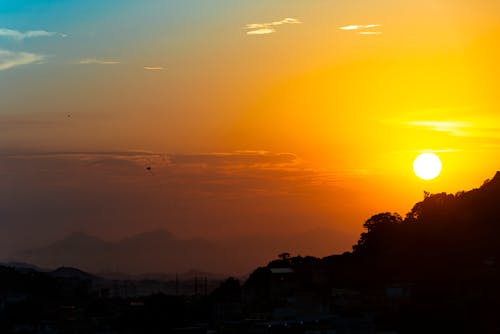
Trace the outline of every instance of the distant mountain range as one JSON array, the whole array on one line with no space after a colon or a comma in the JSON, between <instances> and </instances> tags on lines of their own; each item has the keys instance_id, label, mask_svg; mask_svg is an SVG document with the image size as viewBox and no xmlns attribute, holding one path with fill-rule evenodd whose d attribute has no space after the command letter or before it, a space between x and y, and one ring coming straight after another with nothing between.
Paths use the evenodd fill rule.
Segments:
<instances>
[{"instance_id":1,"label":"distant mountain range","mask_svg":"<svg viewBox=\"0 0 500 334\"><path fill-rule=\"evenodd\" d=\"M198 238L190 239L178 239L166 230L159 230L147 232L114 242L107 241L82 233L74 233L45 247L23 251L14 256L14 261L32 263L43 268L55 268L63 266L77 267L92 273L113 273L142 274L158 273L155 277L162 273L181 273L197 270L204 272L239 275L247 273L256 267L277 257L279 253L288 252L294 255L324 256L349 250L357 236L327 229L316 229L300 234L272 236L253 236L213 241Z\"/></svg>"},{"instance_id":2,"label":"distant mountain range","mask_svg":"<svg viewBox=\"0 0 500 334\"><path fill-rule=\"evenodd\" d=\"M41 268L35 265L22 262L11 261L7 262L0 262L0 266L12 268L17 269L15 270L22 273L39 272L49 272L50 270L43 268Z\"/></svg>"}]
</instances>

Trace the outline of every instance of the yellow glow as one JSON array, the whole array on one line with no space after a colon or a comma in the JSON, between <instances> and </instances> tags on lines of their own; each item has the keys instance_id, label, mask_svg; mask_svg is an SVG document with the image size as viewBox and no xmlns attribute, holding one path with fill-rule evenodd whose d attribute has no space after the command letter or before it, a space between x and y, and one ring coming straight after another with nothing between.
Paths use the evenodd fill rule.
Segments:
<instances>
[{"instance_id":1,"label":"yellow glow","mask_svg":"<svg viewBox=\"0 0 500 334\"><path fill-rule=\"evenodd\" d=\"M442 168L442 164L438 156L432 153L422 153L414 160L413 167L415 174L420 178L426 180L430 180L436 178L440 173Z\"/></svg>"}]
</instances>

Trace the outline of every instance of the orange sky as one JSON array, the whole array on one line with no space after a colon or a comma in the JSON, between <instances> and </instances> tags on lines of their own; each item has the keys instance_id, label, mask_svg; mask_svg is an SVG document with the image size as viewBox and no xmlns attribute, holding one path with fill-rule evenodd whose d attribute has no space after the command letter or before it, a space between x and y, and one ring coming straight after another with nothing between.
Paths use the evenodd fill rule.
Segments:
<instances>
[{"instance_id":1,"label":"orange sky","mask_svg":"<svg viewBox=\"0 0 500 334\"><path fill-rule=\"evenodd\" d=\"M78 229L113 238L162 226L182 236L220 237L225 235L303 231L320 226L359 234L363 221L379 211L408 212L425 191L452 192L477 187L500 168L500 123L498 94L500 19L500 2L491 0L467 1L359 1L281 0L228 4L224 2L147 1L139 3L127 0L114 5L97 2L28 1L23 5L0 5L0 68L0 176L2 180L0 212L5 212L0 234L21 237L26 230L38 232L27 238L35 242L56 238ZM412 172L412 160L423 151L437 152L443 163L442 175L431 181L418 180ZM151 164L154 173L144 171Z\"/></svg>"}]
</instances>

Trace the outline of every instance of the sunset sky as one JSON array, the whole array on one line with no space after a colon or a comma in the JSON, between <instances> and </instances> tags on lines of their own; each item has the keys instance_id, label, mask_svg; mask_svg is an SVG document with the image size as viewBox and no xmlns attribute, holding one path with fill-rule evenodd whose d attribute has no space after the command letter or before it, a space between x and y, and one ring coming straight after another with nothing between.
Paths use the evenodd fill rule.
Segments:
<instances>
[{"instance_id":1,"label":"sunset sky","mask_svg":"<svg viewBox=\"0 0 500 334\"><path fill-rule=\"evenodd\" d=\"M478 187L500 169L500 101L498 83L500 75L500 2L496 0L423 0L419 1L371 0L257 0L253 1L201 0L127 0L113 1L91 0L0 0L0 257L19 249L40 245L79 230L111 240L162 227L181 237L222 238L233 235L291 233L324 227L358 235L365 220L377 212L396 211L404 215L423 196L423 192L454 192ZM425 150L436 153L444 163L442 173L436 180L422 181L413 174L412 161Z\"/></svg>"}]
</instances>

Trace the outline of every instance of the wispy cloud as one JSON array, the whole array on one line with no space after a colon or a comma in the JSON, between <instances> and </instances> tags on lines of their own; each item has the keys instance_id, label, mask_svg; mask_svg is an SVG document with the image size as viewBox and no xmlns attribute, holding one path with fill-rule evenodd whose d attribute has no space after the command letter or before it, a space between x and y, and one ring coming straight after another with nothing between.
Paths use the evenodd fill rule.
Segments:
<instances>
[{"instance_id":1,"label":"wispy cloud","mask_svg":"<svg viewBox=\"0 0 500 334\"><path fill-rule=\"evenodd\" d=\"M340 27L339 29L344 30L357 30L374 28L381 27L381 25L379 24L371 24L367 25L349 25Z\"/></svg>"},{"instance_id":2,"label":"wispy cloud","mask_svg":"<svg viewBox=\"0 0 500 334\"><path fill-rule=\"evenodd\" d=\"M247 32L247 35L259 35L270 34L275 32L277 31L273 28L261 28L263 29L259 29L250 31Z\"/></svg>"},{"instance_id":3,"label":"wispy cloud","mask_svg":"<svg viewBox=\"0 0 500 334\"><path fill-rule=\"evenodd\" d=\"M348 25L340 27L339 28L340 30L347 31L354 31L361 35L379 35L383 33L379 30L377 30L377 28L381 28L383 26L380 24L370 24L366 25Z\"/></svg>"},{"instance_id":4,"label":"wispy cloud","mask_svg":"<svg viewBox=\"0 0 500 334\"><path fill-rule=\"evenodd\" d=\"M160 66L144 66L143 69L149 71L160 71L164 70L164 68Z\"/></svg>"},{"instance_id":5,"label":"wispy cloud","mask_svg":"<svg viewBox=\"0 0 500 334\"><path fill-rule=\"evenodd\" d=\"M468 122L462 121L414 121L405 123L409 126L420 128L432 131L440 132L459 137L498 139L500 138L500 127L495 124L499 124L497 118L482 119L478 116L477 120Z\"/></svg>"},{"instance_id":6,"label":"wispy cloud","mask_svg":"<svg viewBox=\"0 0 500 334\"><path fill-rule=\"evenodd\" d=\"M437 132L456 137L478 138L487 139L492 139L496 140L500 138L500 118L497 116L475 113L473 116L469 113L464 113L453 109L445 110L432 110L414 113L402 118L388 119L381 121L384 123L390 124L405 128ZM438 111L441 114L439 118L432 117L429 113L437 113Z\"/></svg>"},{"instance_id":7,"label":"wispy cloud","mask_svg":"<svg viewBox=\"0 0 500 334\"><path fill-rule=\"evenodd\" d=\"M104 60L92 58L87 58L79 61L79 64L86 64L105 65L114 65L122 63L120 61L112 60Z\"/></svg>"},{"instance_id":8,"label":"wispy cloud","mask_svg":"<svg viewBox=\"0 0 500 334\"><path fill-rule=\"evenodd\" d=\"M471 123L452 121L411 121L406 124L412 127L417 127L426 129L434 131L448 133L457 136L465 136L466 132L465 130L472 127Z\"/></svg>"},{"instance_id":9,"label":"wispy cloud","mask_svg":"<svg viewBox=\"0 0 500 334\"><path fill-rule=\"evenodd\" d=\"M5 161L0 167L0 171L8 165L7 161L13 162L18 161L17 166L24 161L30 161L30 164L22 164L27 168L39 168L50 165L53 173L73 173L87 177L105 175L108 183L133 183L146 174L146 167L151 167L157 178L170 183L179 183L182 187L188 189L200 187L204 188L203 192L226 191L237 184L240 191L234 189L230 191L231 196L247 196L257 189L265 189L269 194L278 192L282 194L289 193L295 187L294 183L300 184L299 188L334 185L347 179L362 178L373 174L373 171L361 169L331 170L314 168L293 153L274 153L266 151L246 151L220 152L193 154L167 154L143 151L87 152L34 152L0 153L0 162ZM277 184L284 189L276 189ZM194 187L185 185L195 183ZM218 190L213 188L217 185ZM250 192L241 191L246 189Z\"/></svg>"},{"instance_id":10,"label":"wispy cloud","mask_svg":"<svg viewBox=\"0 0 500 334\"><path fill-rule=\"evenodd\" d=\"M67 37L67 35L62 33L46 31L44 30L32 30L23 32L16 30L4 28L0 28L0 37L5 37L12 38L18 40L22 40L30 38L47 37L58 36L63 37Z\"/></svg>"},{"instance_id":11,"label":"wispy cloud","mask_svg":"<svg viewBox=\"0 0 500 334\"><path fill-rule=\"evenodd\" d=\"M286 18L282 20L266 23L257 23L247 24L244 29L248 30L246 35L259 35L270 34L276 32L276 30L274 27L286 24L299 24L303 22L293 18Z\"/></svg>"},{"instance_id":12,"label":"wispy cloud","mask_svg":"<svg viewBox=\"0 0 500 334\"><path fill-rule=\"evenodd\" d=\"M380 35L383 33L379 31L378 32L374 31L373 31L362 31L358 33L361 35Z\"/></svg>"},{"instance_id":13,"label":"wispy cloud","mask_svg":"<svg viewBox=\"0 0 500 334\"><path fill-rule=\"evenodd\" d=\"M6 50L0 49L0 71L23 65L35 63L42 61L45 57L42 55L32 53L24 52L17 52Z\"/></svg>"}]
</instances>

